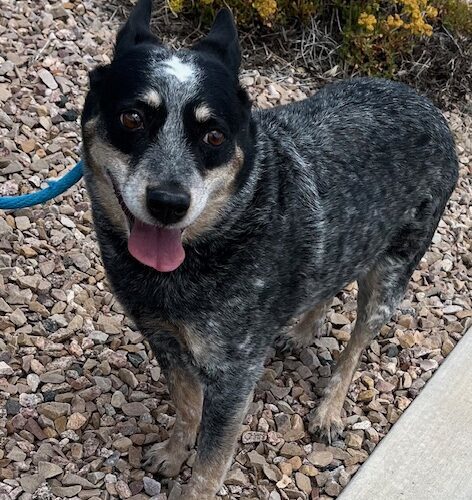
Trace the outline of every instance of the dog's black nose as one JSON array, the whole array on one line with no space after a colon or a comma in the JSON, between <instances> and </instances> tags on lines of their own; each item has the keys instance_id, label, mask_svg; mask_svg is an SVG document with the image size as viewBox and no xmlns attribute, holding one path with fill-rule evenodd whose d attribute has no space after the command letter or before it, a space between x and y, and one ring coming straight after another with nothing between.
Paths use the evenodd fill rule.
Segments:
<instances>
[{"instance_id":1,"label":"dog's black nose","mask_svg":"<svg viewBox=\"0 0 472 500\"><path fill-rule=\"evenodd\" d=\"M147 203L148 209L152 216L159 222L164 225L176 223L182 219L186 214L190 206L190 194L177 185L167 185L147 189Z\"/></svg>"}]
</instances>

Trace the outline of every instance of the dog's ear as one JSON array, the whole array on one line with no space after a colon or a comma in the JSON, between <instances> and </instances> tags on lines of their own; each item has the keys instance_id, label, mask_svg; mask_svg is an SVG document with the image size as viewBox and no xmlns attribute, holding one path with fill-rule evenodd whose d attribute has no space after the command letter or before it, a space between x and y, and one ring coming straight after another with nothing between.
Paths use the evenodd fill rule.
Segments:
<instances>
[{"instance_id":1,"label":"dog's ear","mask_svg":"<svg viewBox=\"0 0 472 500\"><path fill-rule=\"evenodd\" d=\"M126 23L120 30L117 36L115 47L115 55L125 51L141 43L149 43L158 44L160 43L158 39L150 30L150 24L153 0L139 0L133 9Z\"/></svg>"},{"instance_id":2,"label":"dog's ear","mask_svg":"<svg viewBox=\"0 0 472 500\"><path fill-rule=\"evenodd\" d=\"M218 12L211 29L208 35L193 47L194 51L209 52L216 56L234 73L238 74L241 61L241 55L237 30L233 17L229 9L223 8Z\"/></svg>"}]
</instances>

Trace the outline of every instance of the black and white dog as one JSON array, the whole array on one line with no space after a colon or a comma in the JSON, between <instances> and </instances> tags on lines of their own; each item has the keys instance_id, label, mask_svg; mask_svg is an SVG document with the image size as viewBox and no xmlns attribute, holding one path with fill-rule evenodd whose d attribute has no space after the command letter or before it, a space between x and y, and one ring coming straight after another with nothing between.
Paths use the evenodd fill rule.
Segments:
<instances>
[{"instance_id":1,"label":"black and white dog","mask_svg":"<svg viewBox=\"0 0 472 500\"><path fill-rule=\"evenodd\" d=\"M290 342L308 346L323 320L323 312L334 295L355 279L359 285L357 323L308 428L328 434L342 429L341 408L361 354L390 316L402 297L412 273L427 248L457 180L458 168L452 136L438 109L406 86L379 79L357 79L326 86L310 99L264 111L252 111L248 96L239 83L240 50L233 18L227 10L220 11L208 36L190 49L175 52L166 47L149 31L152 0L140 0L118 36L112 64L93 70L82 119L86 184L92 200L95 226L106 270L116 296L151 344L164 371L177 414L171 439L149 452L145 467L164 476L176 476L199 436L192 478L182 493L182 500L212 500L225 479L242 421L269 348L296 316L301 320L286 334Z\"/></svg>"}]
</instances>

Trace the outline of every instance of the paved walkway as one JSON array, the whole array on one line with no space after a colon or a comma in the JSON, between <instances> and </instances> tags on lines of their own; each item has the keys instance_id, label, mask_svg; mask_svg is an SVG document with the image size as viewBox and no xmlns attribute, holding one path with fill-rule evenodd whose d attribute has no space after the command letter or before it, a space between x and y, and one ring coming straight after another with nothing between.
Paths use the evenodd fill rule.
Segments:
<instances>
[{"instance_id":1,"label":"paved walkway","mask_svg":"<svg viewBox=\"0 0 472 500\"><path fill-rule=\"evenodd\" d=\"M338 500L472 500L472 328L466 334L416 399L406 411L339 497Z\"/></svg>"}]
</instances>

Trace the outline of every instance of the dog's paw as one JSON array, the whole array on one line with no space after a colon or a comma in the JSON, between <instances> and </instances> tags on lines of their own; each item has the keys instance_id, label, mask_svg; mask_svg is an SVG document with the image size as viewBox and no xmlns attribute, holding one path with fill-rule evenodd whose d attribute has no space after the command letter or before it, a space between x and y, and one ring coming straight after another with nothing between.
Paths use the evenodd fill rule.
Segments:
<instances>
[{"instance_id":1,"label":"dog's paw","mask_svg":"<svg viewBox=\"0 0 472 500\"><path fill-rule=\"evenodd\" d=\"M143 466L146 471L153 474L157 474L163 477L174 477L179 474L183 464L188 457L188 452L176 452L175 450L171 450L167 442L155 444L145 454L143 462Z\"/></svg>"},{"instance_id":2,"label":"dog's paw","mask_svg":"<svg viewBox=\"0 0 472 500\"><path fill-rule=\"evenodd\" d=\"M308 429L311 434L319 437L328 441L329 444L339 436L341 435L344 429L344 425L341 419L339 412L329 407L330 406L321 404L310 419Z\"/></svg>"},{"instance_id":3,"label":"dog's paw","mask_svg":"<svg viewBox=\"0 0 472 500\"><path fill-rule=\"evenodd\" d=\"M213 494L207 493L203 493L200 491L198 491L192 487L192 482L190 479L190 483L186 485L182 485L176 484L169 494L168 500L215 500L216 496Z\"/></svg>"}]
</instances>

